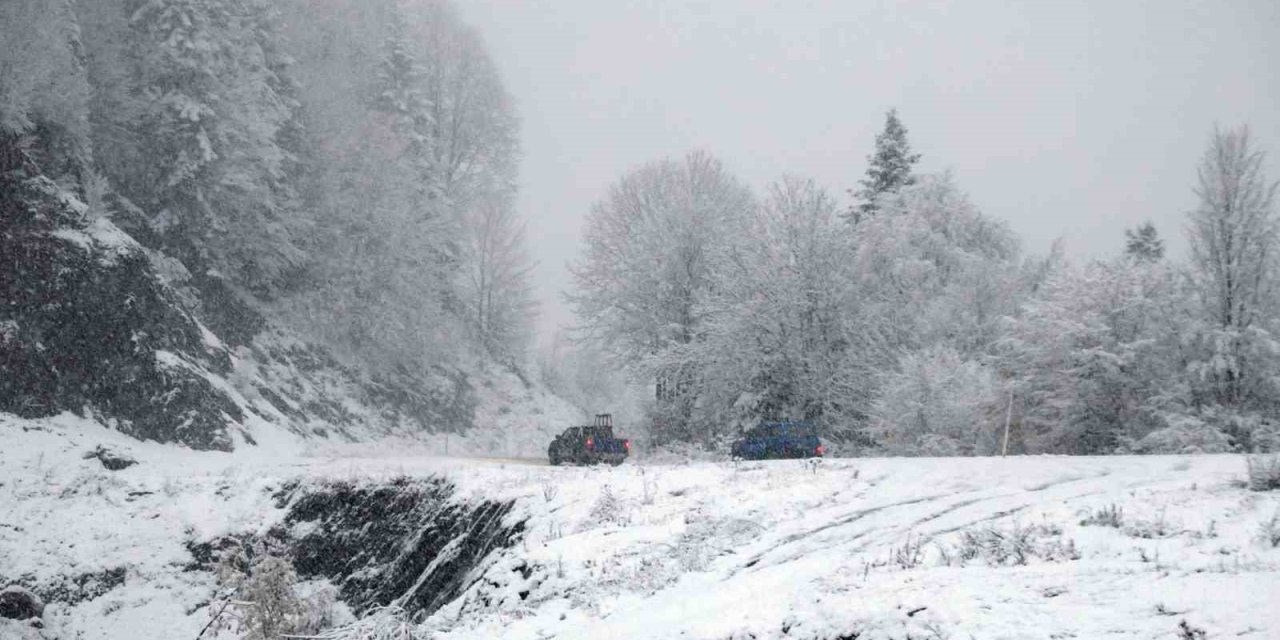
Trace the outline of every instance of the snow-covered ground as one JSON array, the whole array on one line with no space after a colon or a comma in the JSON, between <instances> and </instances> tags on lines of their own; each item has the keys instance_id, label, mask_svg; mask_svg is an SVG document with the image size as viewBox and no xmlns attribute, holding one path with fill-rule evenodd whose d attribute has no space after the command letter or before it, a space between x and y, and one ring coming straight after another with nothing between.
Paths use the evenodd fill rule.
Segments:
<instances>
[{"instance_id":1,"label":"snow-covered ground","mask_svg":"<svg viewBox=\"0 0 1280 640\"><path fill-rule=\"evenodd\" d=\"M628 464L615 468L550 468L531 461L442 458L371 447L285 452L247 447L233 454L193 452L130 440L94 423L67 417L25 422L0 414L0 580L57 584L88 594L123 566L124 582L75 606L51 603L45 621L57 638L193 638L205 622L213 583L209 574L182 570L192 560L184 544L230 533L264 532L284 515L270 496L289 479L371 479L442 474L456 482L461 498L516 499L512 517L528 519L524 540L486 564L484 578L425 622L434 638L631 638L1179 638L1180 622L1206 631L1208 638L1280 638L1280 551L1259 535L1280 509L1280 494L1251 492L1239 485L1245 466L1240 456L968 459L863 459L753 463ZM140 463L113 473L81 455L101 443L129 451Z\"/></svg>"}]
</instances>

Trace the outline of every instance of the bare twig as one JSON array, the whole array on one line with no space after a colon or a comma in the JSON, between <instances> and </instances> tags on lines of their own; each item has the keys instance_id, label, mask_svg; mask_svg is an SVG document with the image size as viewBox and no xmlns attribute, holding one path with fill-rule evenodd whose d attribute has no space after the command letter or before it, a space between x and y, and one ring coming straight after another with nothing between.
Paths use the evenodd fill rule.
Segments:
<instances>
[{"instance_id":1,"label":"bare twig","mask_svg":"<svg viewBox=\"0 0 1280 640\"><path fill-rule=\"evenodd\" d=\"M231 598L238 589L238 587L227 594L221 606L217 612L201 630L196 637L196 640L200 640L209 629L223 616L227 609L233 602Z\"/></svg>"}]
</instances>

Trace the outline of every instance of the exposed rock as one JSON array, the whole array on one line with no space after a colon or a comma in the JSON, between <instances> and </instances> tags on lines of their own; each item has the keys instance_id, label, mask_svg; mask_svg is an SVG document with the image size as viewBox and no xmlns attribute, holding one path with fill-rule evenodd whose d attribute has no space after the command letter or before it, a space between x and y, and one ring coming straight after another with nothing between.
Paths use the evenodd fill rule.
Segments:
<instances>
[{"instance_id":1,"label":"exposed rock","mask_svg":"<svg viewBox=\"0 0 1280 640\"><path fill-rule=\"evenodd\" d=\"M229 552L251 548L249 541L251 536L221 536L210 541L198 543L193 541L188 541L185 546L192 557L192 561L183 567L183 571L215 571L220 558Z\"/></svg>"},{"instance_id":2,"label":"exposed rock","mask_svg":"<svg viewBox=\"0 0 1280 640\"><path fill-rule=\"evenodd\" d=\"M340 363L326 349L299 339L292 329L267 322L247 299L206 270L161 252L159 239L150 236L145 212L118 195L109 195L113 219L89 219L69 180L56 181L41 167L54 161L34 137L0 136L0 411L38 419L65 412L86 413L132 437L200 449L231 450L235 432L251 444L255 438L246 428L252 413L304 437L330 437L354 440L387 436L414 437L446 430L461 434L473 425L478 397L466 374L451 366L375 371L355 370Z\"/></svg>"},{"instance_id":3,"label":"exposed rock","mask_svg":"<svg viewBox=\"0 0 1280 640\"><path fill-rule=\"evenodd\" d=\"M38 619L43 616L44 604L36 595L24 588L16 585L10 585L0 591L0 618L15 620L23 620Z\"/></svg>"},{"instance_id":4,"label":"exposed rock","mask_svg":"<svg viewBox=\"0 0 1280 640\"><path fill-rule=\"evenodd\" d=\"M390 483L361 485L337 482L302 489L292 500L285 522L290 529L277 532L292 549L296 569L302 577L325 577L340 588L343 600L359 613L397 601L411 614L427 615L460 595L476 578L476 571L493 551L511 546L524 531L524 522L505 522L513 504L496 502L460 503L453 500L454 486L442 479L419 480L399 479Z\"/></svg>"},{"instance_id":5,"label":"exposed rock","mask_svg":"<svg viewBox=\"0 0 1280 640\"><path fill-rule=\"evenodd\" d=\"M178 302L172 290L160 282L145 251L107 220L83 220L84 206L70 193L41 173L23 139L0 136L0 302L0 410L34 419L87 408L128 434L141 439L181 443L197 449L231 449L228 424L244 419L240 407L207 379L210 371L230 371L230 359L225 350L208 348L200 325Z\"/></svg>"},{"instance_id":6,"label":"exposed rock","mask_svg":"<svg viewBox=\"0 0 1280 640\"><path fill-rule=\"evenodd\" d=\"M62 575L39 583L34 576L27 575L19 578L18 581L29 585L29 589L41 602L54 602L72 607L82 602L93 600L124 584L127 578L127 571L124 566L111 568L72 575Z\"/></svg>"},{"instance_id":7,"label":"exposed rock","mask_svg":"<svg viewBox=\"0 0 1280 640\"><path fill-rule=\"evenodd\" d=\"M122 470L137 464L137 460L127 455L102 446L99 446L93 450L88 452L83 455L83 459L98 459L107 470L114 471Z\"/></svg>"}]
</instances>

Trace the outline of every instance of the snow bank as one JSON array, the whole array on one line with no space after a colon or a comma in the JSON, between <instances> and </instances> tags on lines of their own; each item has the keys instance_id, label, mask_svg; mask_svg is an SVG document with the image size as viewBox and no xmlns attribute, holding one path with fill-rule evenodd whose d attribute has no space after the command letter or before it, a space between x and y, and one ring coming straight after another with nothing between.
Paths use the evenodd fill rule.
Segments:
<instances>
[{"instance_id":1,"label":"snow bank","mask_svg":"<svg viewBox=\"0 0 1280 640\"><path fill-rule=\"evenodd\" d=\"M1128 638L1174 637L1182 621L1215 637L1280 638L1280 552L1261 533L1280 508L1280 493L1249 491L1243 484L1246 464L1240 456L964 459L879 459L669 465L628 463L616 468L554 468L526 460L445 458L384 451L373 457L271 454L249 447L232 454L190 451L133 441L99 425L70 417L26 422L0 415L0 552L0 579L92 587L73 604L49 600L46 622L61 637L193 637L206 620L213 577L183 568L192 562L186 544L232 533L265 533L285 517L272 496L291 482L448 477L461 501L515 501L504 521L525 523L522 539L491 557L482 576L422 623L422 632L438 638L810 638ZM140 464L114 473L81 455L101 444L136 458Z\"/></svg>"},{"instance_id":2,"label":"snow bank","mask_svg":"<svg viewBox=\"0 0 1280 640\"><path fill-rule=\"evenodd\" d=\"M1243 489L1244 461L1238 456L1168 457L826 460L816 465L796 461L579 469L537 469L518 472L529 524L525 547L508 560L533 566L529 578L497 570L472 592L427 621L444 638L833 638L980 637L985 638L1170 637L1182 619L1215 635L1265 638L1280 635L1280 614L1272 604L1280 592L1280 551L1259 538L1259 528L1280 509L1280 496ZM621 515L604 523L592 514L606 487ZM1113 504L1122 516L1120 528L1081 523ZM1008 553L994 553L983 540L1007 540Z\"/></svg>"}]
</instances>

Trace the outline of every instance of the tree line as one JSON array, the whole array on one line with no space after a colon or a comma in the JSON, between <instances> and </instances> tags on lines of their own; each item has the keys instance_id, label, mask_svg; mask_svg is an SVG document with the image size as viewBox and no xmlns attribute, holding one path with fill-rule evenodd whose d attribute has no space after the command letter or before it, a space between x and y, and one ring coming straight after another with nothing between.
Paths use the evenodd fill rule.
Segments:
<instances>
[{"instance_id":1,"label":"tree line","mask_svg":"<svg viewBox=\"0 0 1280 640\"><path fill-rule=\"evenodd\" d=\"M989 455L1004 452L1094 454L1141 452L1269 450L1280 448L1280 228L1275 212L1276 185L1264 174L1264 157L1244 127L1214 132L1200 165L1196 208L1186 214L1190 256L1181 262L1165 258L1164 242L1151 222L1126 231L1123 255L1073 264L1058 245L1046 256L1026 256L1009 225L983 214L948 174L922 176L899 115L891 110L849 207L809 179L785 176L757 196L705 152L651 162L622 176L590 211L583 258L574 265L574 302L584 354L603 354L648 390L642 411L656 443L693 442L713 446L760 419L819 420L826 436L848 452L902 455Z\"/></svg>"}]
</instances>

